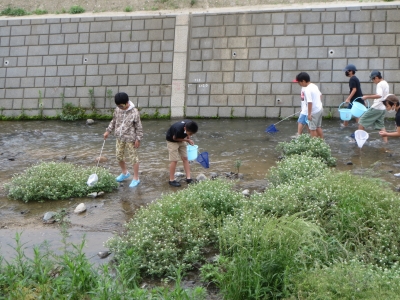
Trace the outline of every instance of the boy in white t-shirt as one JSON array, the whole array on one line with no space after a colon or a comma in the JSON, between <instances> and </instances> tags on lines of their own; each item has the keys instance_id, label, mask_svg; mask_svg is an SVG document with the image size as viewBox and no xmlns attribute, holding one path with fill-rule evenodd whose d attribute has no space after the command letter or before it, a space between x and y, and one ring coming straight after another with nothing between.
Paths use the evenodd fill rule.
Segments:
<instances>
[{"instance_id":1,"label":"boy in white t-shirt","mask_svg":"<svg viewBox=\"0 0 400 300\"><path fill-rule=\"evenodd\" d=\"M307 115L308 125L310 132L311 136L315 137L319 137L323 139L322 124L322 120L323 108L321 100L321 93L316 85L310 82L310 78L309 74L305 72L301 72L296 76L296 80L301 87L304 87L304 98L307 105Z\"/></svg>"},{"instance_id":2,"label":"boy in white t-shirt","mask_svg":"<svg viewBox=\"0 0 400 300\"><path fill-rule=\"evenodd\" d=\"M375 70L370 73L370 80L376 84L376 94L370 95L366 95L362 97L363 100L370 99L374 99L374 101L370 108L360 117L359 122L359 130L365 130L365 127L374 126L374 129L382 131L386 131L384 124L384 119L386 111L386 107L382 102L389 93L389 86L387 82L383 79L381 73ZM387 143L388 140L386 136L382 136L383 142Z\"/></svg>"}]
</instances>

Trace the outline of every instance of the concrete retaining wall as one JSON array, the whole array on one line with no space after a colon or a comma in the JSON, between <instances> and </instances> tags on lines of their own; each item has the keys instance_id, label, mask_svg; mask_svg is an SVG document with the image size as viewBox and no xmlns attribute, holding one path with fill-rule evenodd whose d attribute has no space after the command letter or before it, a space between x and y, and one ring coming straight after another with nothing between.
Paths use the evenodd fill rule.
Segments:
<instances>
[{"instance_id":1,"label":"concrete retaining wall","mask_svg":"<svg viewBox=\"0 0 400 300\"><path fill-rule=\"evenodd\" d=\"M0 106L4 115L20 115L22 108L26 114L37 115L42 105L44 115L54 115L61 110L63 100L90 109L94 107L104 114L114 108L112 95L120 91L126 91L133 102L142 108L142 112L167 114L171 112L172 117L192 116L213 117L269 117L286 116L298 111L300 86L291 82L300 71L307 71L322 91L326 115L330 112L337 116L337 107L349 94L348 81L342 70L349 62L356 65L364 94L374 93L375 87L368 80L369 71L379 69L389 83L392 92L400 94L400 5L377 4L348 7L337 7L224 12L212 13L133 15L102 17L73 17L32 19L0 18Z\"/></svg>"}]
</instances>

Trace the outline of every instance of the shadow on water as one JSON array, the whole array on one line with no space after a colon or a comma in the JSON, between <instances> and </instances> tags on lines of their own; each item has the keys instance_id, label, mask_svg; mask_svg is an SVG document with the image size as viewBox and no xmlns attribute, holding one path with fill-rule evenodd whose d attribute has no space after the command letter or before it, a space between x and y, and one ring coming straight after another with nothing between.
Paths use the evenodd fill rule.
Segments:
<instances>
[{"instance_id":1,"label":"shadow on water","mask_svg":"<svg viewBox=\"0 0 400 300\"><path fill-rule=\"evenodd\" d=\"M168 156L165 139L165 132L174 121L168 120L143 120L143 126L145 135L139 150L141 184L133 189L128 187L129 181L122 185L116 192L108 194L101 198L88 198L38 203L25 203L8 199L1 185L0 190L0 223L2 234L0 246L4 249L4 245L11 243L16 230L25 230L30 239L37 242L49 235L56 225L45 225L40 221L46 211L58 211L63 208L70 212L69 216L71 223L71 238L75 238L87 232L88 247L101 247L99 241L103 242L114 232L120 232L123 226L133 215L136 209L158 199L162 194L179 190L168 185ZM224 176L225 172L236 171L234 163L237 159L241 161L240 173L244 173L244 178L236 184L238 190L247 189L251 191L263 191L267 185L265 175L270 167L275 165L279 154L275 148L279 142L289 141L296 131L297 124L295 119L282 122L277 125L278 132L273 135L265 134L264 129L278 120L270 119L220 119L198 120L199 131L194 138L200 152L209 151L210 169L204 169L197 163L191 163L192 178L203 172L208 177L212 171ZM1 125L0 142L0 179L2 183L9 182L13 174L21 172L33 164L43 161L64 161L88 166L97 164L95 160L99 155L103 141L102 135L109 121L98 121L89 127L84 121L74 122L50 121L30 121L8 122L2 121ZM400 168L395 165L400 159L400 139L390 139L388 145L382 144L379 134L372 134L362 149L358 148L354 140L349 137L357 128L355 124L345 129L340 129L340 120L323 120L325 140L331 147L333 155L338 159L338 170L350 170L355 173L374 175L394 184L400 183L390 172L398 173ZM99 165L110 169L113 174L118 175L120 170L115 160L115 137L110 137L105 144L103 155L109 160ZM78 215L72 213L73 209L83 201L88 208L85 213ZM388 121L386 129L394 130L394 121ZM181 161L177 171L183 171Z\"/></svg>"}]
</instances>

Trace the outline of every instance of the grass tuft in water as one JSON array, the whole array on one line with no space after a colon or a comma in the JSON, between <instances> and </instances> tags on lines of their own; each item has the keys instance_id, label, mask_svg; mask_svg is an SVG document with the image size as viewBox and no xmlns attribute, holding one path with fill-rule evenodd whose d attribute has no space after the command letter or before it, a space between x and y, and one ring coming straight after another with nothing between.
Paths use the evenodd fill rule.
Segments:
<instances>
[{"instance_id":1,"label":"grass tuft in water","mask_svg":"<svg viewBox=\"0 0 400 300\"><path fill-rule=\"evenodd\" d=\"M67 199L73 197L83 197L90 193L99 191L110 192L119 187L114 177L109 171L103 168L77 166L70 163L49 162L51 163L40 163L29 168L22 173L14 175L10 183L5 186L11 199L21 200L25 202L34 201L54 200ZM96 173L99 180L93 187L89 187L86 183L90 175Z\"/></svg>"}]
</instances>

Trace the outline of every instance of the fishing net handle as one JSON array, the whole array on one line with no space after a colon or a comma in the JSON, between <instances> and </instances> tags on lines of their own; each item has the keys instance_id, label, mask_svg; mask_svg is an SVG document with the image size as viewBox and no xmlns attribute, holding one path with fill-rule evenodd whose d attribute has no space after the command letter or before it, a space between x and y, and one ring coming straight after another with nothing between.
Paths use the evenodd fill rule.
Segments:
<instances>
[{"instance_id":1,"label":"fishing net handle","mask_svg":"<svg viewBox=\"0 0 400 300\"><path fill-rule=\"evenodd\" d=\"M101 157L102 153L105 143L106 139L104 139L102 147L100 153L100 157L99 155L98 161L96 167L97 168L99 164Z\"/></svg>"}]
</instances>

